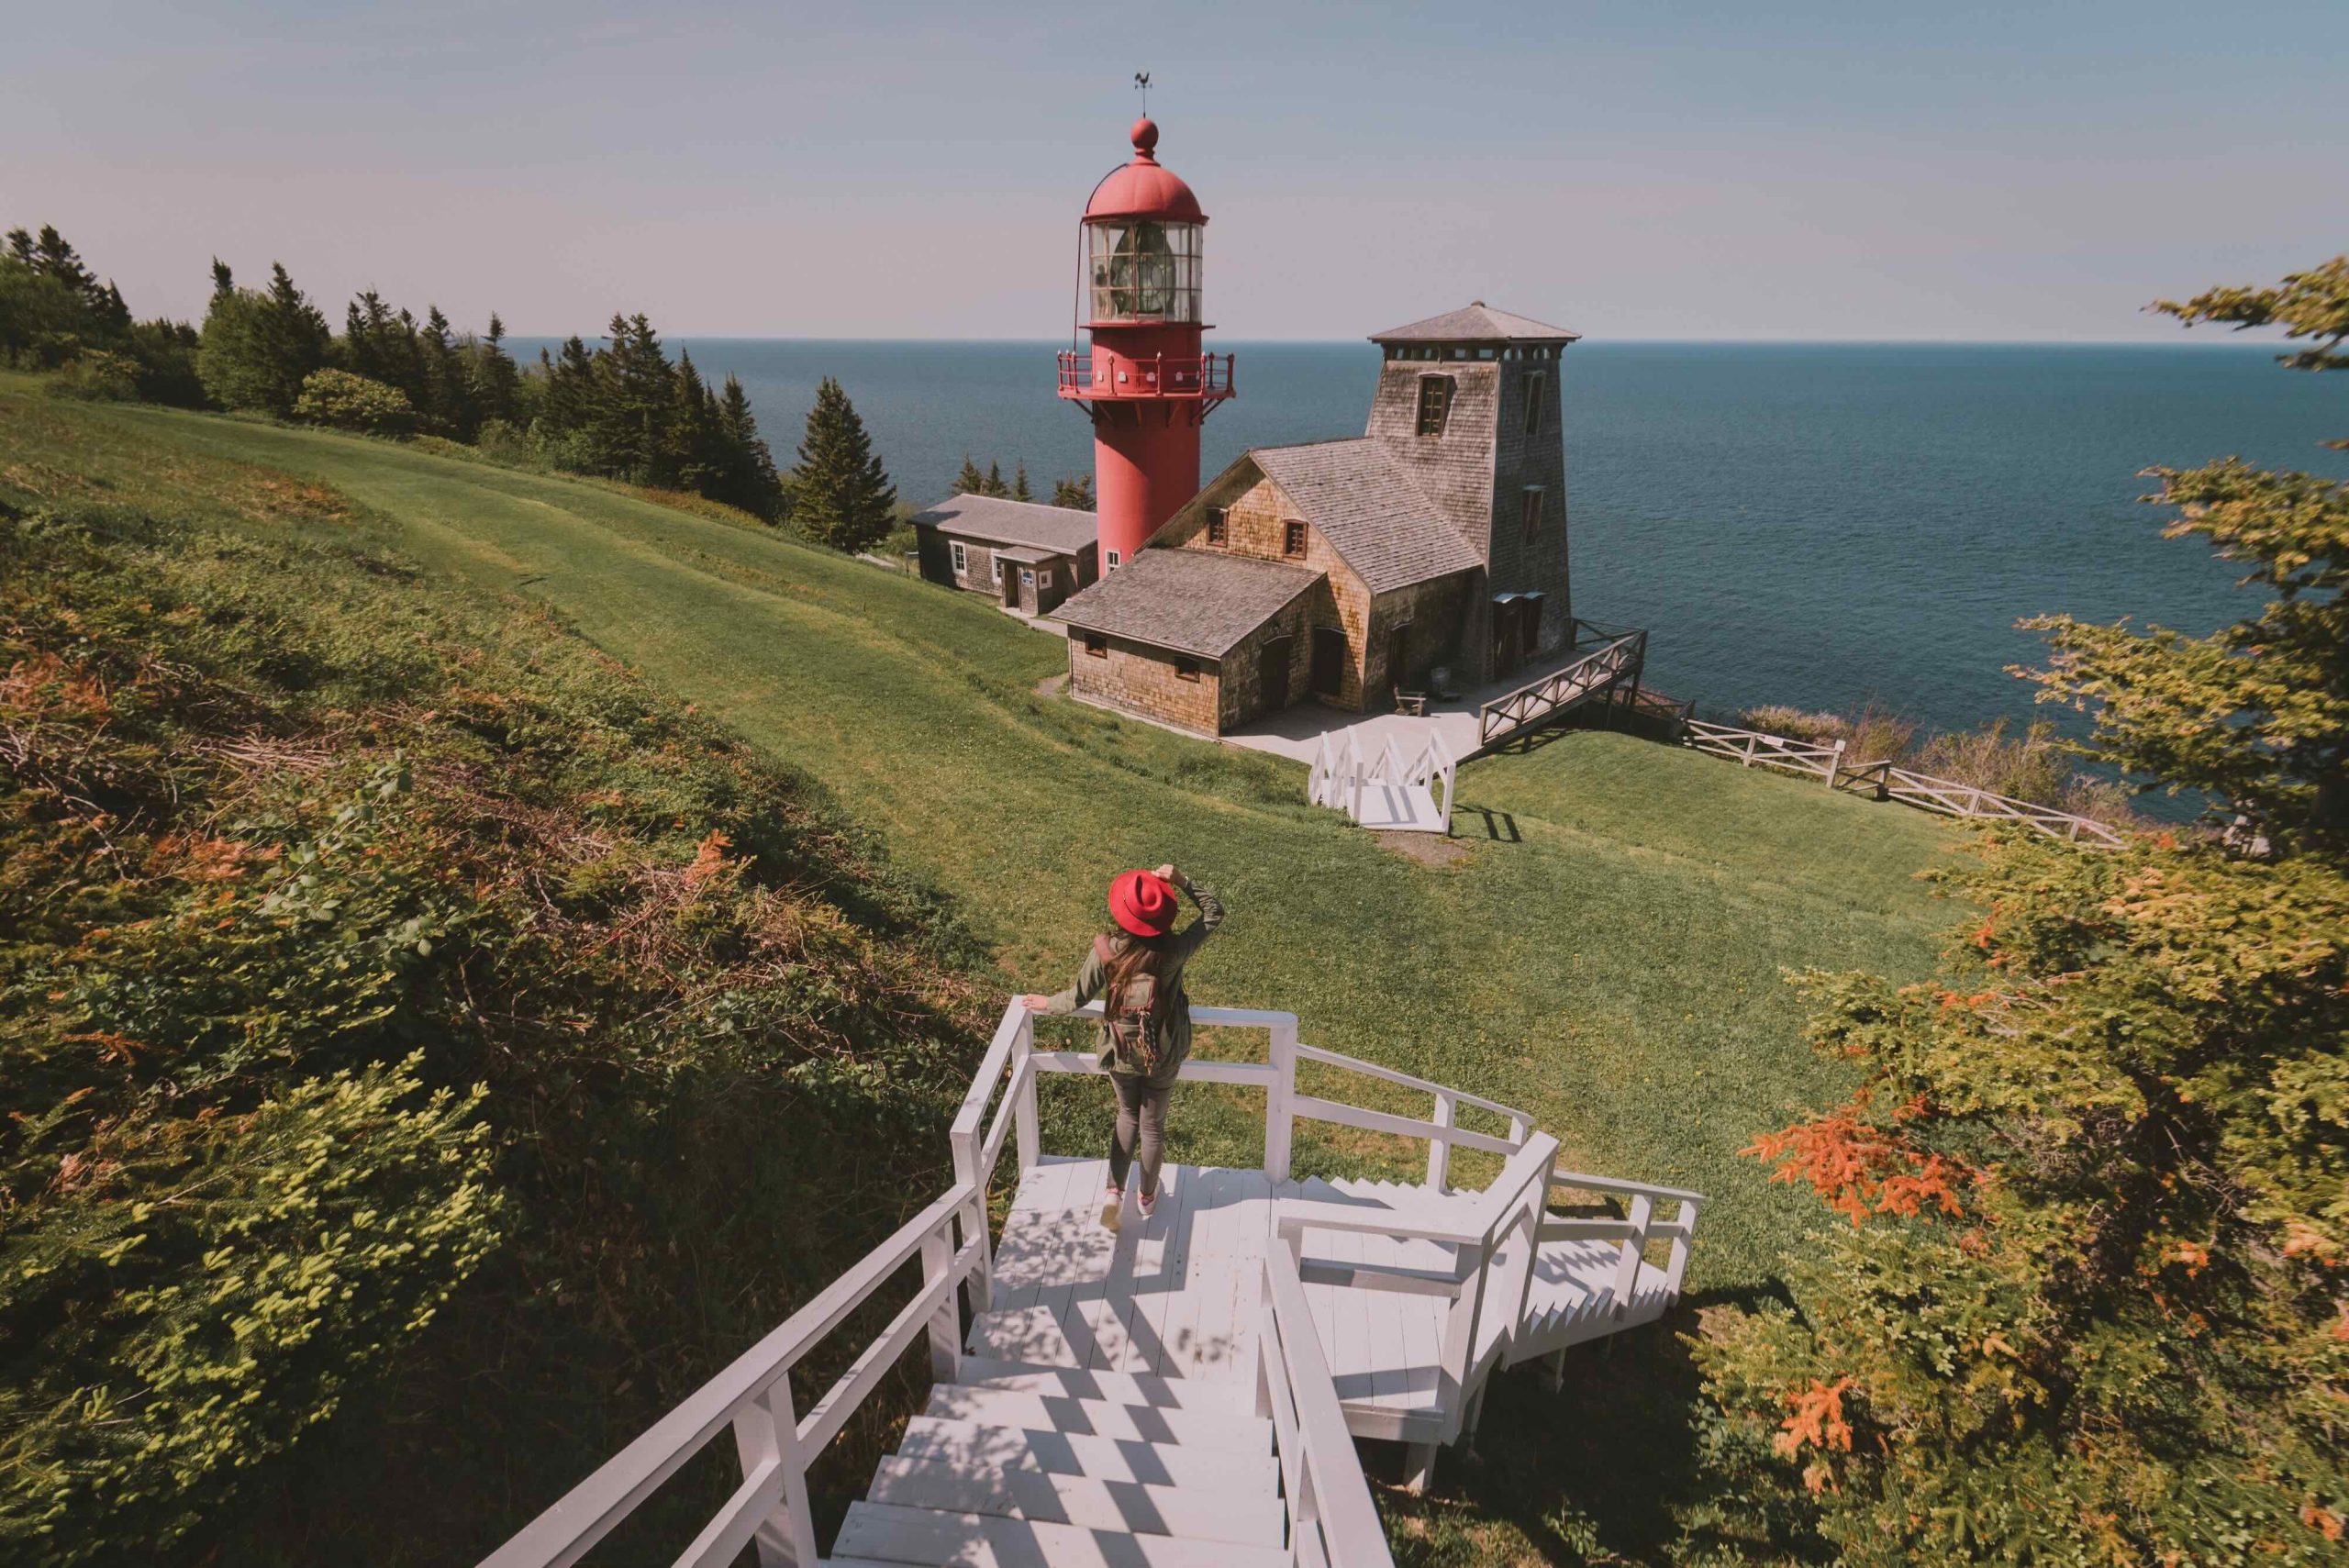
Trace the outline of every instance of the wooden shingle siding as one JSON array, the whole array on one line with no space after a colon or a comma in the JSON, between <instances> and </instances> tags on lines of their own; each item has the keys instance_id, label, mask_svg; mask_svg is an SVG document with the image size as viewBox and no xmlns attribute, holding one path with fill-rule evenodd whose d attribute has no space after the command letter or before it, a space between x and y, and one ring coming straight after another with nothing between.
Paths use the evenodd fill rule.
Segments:
<instances>
[{"instance_id":1,"label":"wooden shingle siding","mask_svg":"<svg viewBox=\"0 0 2349 1568\"><path fill-rule=\"evenodd\" d=\"M1071 637L1071 693L1082 698L1133 712L1210 737L1219 733L1221 670L1217 662L1194 659L1199 678L1186 681L1177 673L1176 655L1116 638L1107 638L1106 657L1090 657L1079 637Z\"/></svg>"},{"instance_id":2,"label":"wooden shingle siding","mask_svg":"<svg viewBox=\"0 0 2349 1568\"><path fill-rule=\"evenodd\" d=\"M1178 512L1154 539L1154 544L1285 562L1324 573L1327 581L1301 600L1308 619L1298 630L1292 685L1293 697L1305 695L1310 626L1336 626L1345 633L1349 656L1337 702L1347 708L1362 706L1364 637L1371 619L1372 596L1360 577L1308 521L1306 527L1306 550L1302 560L1285 551L1287 524L1305 519L1272 480L1262 479L1226 504L1226 543L1219 546L1208 543L1206 508L1194 506ZM1227 669L1248 662L1270 637L1264 628L1225 659ZM1230 678L1247 682L1251 704L1226 711L1252 716L1263 708L1252 701L1256 673L1252 662L1243 676L1235 670Z\"/></svg>"}]
</instances>

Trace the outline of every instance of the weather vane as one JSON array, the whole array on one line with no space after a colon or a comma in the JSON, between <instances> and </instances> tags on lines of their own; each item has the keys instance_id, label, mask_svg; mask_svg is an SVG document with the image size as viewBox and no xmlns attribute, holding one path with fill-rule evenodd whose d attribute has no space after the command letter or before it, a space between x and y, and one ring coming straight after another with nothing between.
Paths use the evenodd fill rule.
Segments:
<instances>
[{"instance_id":1,"label":"weather vane","mask_svg":"<svg viewBox=\"0 0 2349 1568\"><path fill-rule=\"evenodd\" d=\"M1147 96L1151 84L1151 74L1146 72L1137 72L1132 79L1134 86L1142 95L1142 112L1145 117L1148 114Z\"/></svg>"}]
</instances>

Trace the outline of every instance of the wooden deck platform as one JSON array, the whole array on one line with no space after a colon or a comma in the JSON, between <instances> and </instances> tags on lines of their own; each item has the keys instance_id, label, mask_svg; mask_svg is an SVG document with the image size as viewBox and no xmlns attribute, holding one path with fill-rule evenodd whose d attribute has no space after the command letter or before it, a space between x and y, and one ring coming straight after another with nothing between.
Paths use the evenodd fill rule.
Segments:
<instances>
[{"instance_id":1,"label":"wooden deck platform","mask_svg":"<svg viewBox=\"0 0 2349 1568\"><path fill-rule=\"evenodd\" d=\"M1399 1218L1457 1219L1480 1195L1434 1193L1420 1185L1314 1179L1275 1183L1263 1170L1168 1165L1155 1213L1145 1220L1130 1196L1117 1232L1100 1224L1107 1161L1044 1157L1023 1175L996 1247L990 1310L974 1319L967 1350L991 1361L1237 1385L1252 1378L1264 1276L1276 1200L1296 1199L1394 1212ZM1457 1249L1449 1243L1308 1227L1303 1235L1307 1300L1350 1430L1362 1437L1419 1440L1442 1421L1441 1364L1451 1296L1431 1292L1358 1288L1337 1278L1346 1268L1447 1279L1458 1266ZM1571 1238L1542 1243L1526 1304L1526 1318L1542 1330L1540 1351L1617 1330L1660 1314L1666 1298L1663 1271L1642 1262L1622 1314L1613 1311L1620 1246ZM1475 1358L1485 1362L1517 1313L1513 1301L1481 1317ZM1493 1262L1507 1270L1506 1249Z\"/></svg>"}]
</instances>

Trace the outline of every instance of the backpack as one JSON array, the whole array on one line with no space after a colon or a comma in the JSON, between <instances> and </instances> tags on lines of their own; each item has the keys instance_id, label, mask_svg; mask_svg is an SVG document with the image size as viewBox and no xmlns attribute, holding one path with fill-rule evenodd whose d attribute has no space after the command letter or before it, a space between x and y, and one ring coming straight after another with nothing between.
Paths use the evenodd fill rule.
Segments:
<instances>
[{"instance_id":1,"label":"backpack","mask_svg":"<svg viewBox=\"0 0 2349 1568\"><path fill-rule=\"evenodd\" d=\"M1158 975L1142 972L1125 982L1119 995L1104 994L1103 1028L1114 1060L1146 1076L1155 1073L1160 1063L1159 1025L1164 995ZM1097 934L1094 944L1096 954L1106 967L1113 959L1108 937Z\"/></svg>"}]
</instances>

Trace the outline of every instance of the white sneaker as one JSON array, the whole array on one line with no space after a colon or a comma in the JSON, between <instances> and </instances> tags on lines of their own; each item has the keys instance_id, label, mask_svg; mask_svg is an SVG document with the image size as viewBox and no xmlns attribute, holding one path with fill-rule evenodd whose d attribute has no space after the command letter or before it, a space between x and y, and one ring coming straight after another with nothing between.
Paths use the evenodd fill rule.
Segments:
<instances>
[{"instance_id":1,"label":"white sneaker","mask_svg":"<svg viewBox=\"0 0 2349 1568\"><path fill-rule=\"evenodd\" d=\"M1105 1189L1101 1210L1101 1224L1114 1232L1119 1229L1120 1216L1124 1195L1122 1188L1111 1186Z\"/></svg>"},{"instance_id":2,"label":"white sneaker","mask_svg":"<svg viewBox=\"0 0 2349 1568\"><path fill-rule=\"evenodd\" d=\"M1158 1194L1144 1192L1137 1195L1137 1205L1140 1215L1147 1221L1153 1216L1158 1199Z\"/></svg>"}]
</instances>

